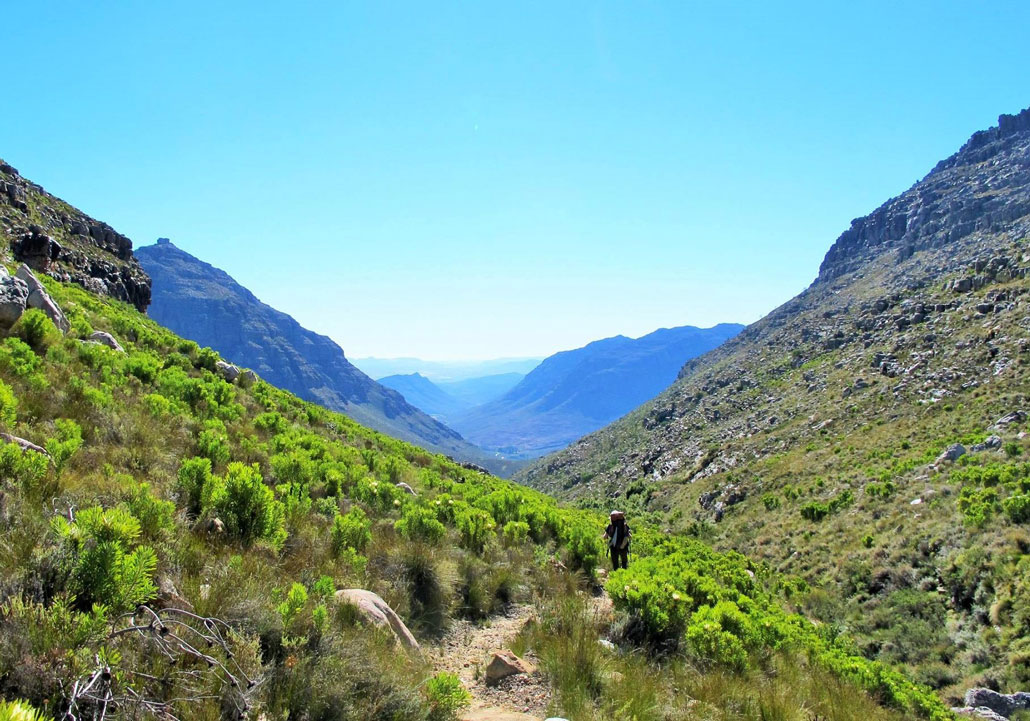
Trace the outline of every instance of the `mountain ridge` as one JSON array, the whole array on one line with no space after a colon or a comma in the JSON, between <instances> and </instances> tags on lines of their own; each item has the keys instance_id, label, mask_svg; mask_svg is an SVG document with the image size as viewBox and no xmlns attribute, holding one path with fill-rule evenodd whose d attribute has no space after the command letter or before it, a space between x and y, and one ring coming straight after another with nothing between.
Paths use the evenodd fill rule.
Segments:
<instances>
[{"instance_id":1,"label":"mountain ridge","mask_svg":"<svg viewBox=\"0 0 1030 721\"><path fill-rule=\"evenodd\" d=\"M155 320L183 336L214 349L233 362L250 367L269 382L352 417L356 421L392 436L480 465L491 465L499 473L508 472L505 465L466 442L460 434L408 404L400 394L378 384L347 361L344 351L330 338L304 328L292 317L265 304L223 270L194 257L165 239L157 244L138 248L137 257L153 278L153 297L149 313Z\"/></svg>"}]
</instances>

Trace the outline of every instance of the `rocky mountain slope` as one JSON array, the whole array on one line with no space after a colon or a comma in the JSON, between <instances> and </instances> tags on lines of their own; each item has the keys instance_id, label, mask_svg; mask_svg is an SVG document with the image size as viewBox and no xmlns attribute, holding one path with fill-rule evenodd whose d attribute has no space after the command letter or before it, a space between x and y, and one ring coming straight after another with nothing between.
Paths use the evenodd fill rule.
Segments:
<instances>
[{"instance_id":1,"label":"rocky mountain slope","mask_svg":"<svg viewBox=\"0 0 1030 721\"><path fill-rule=\"evenodd\" d=\"M466 443L459 434L406 402L400 394L379 384L354 367L334 341L302 327L293 318L261 302L225 272L199 260L164 239L155 245L139 248L136 256L153 279L153 300L148 315L176 333L216 350L231 361L253 369L263 378L304 398L345 414L360 423L387 434L462 460L488 466L497 473L509 473L512 466Z\"/></svg>"},{"instance_id":2,"label":"rocky mountain slope","mask_svg":"<svg viewBox=\"0 0 1030 721\"><path fill-rule=\"evenodd\" d=\"M533 465L520 476L525 483L593 505L619 504L709 539L719 547L747 551L780 571L801 576L814 586L798 588L797 603L806 613L855 636L866 656L908 665L916 676L957 700L963 684L976 681L1017 691L1030 681L1030 556L1030 510L1027 423L1030 339L1030 109L977 134L909 190L853 223L830 248L813 285L719 348L684 365L674 386L616 423Z\"/></svg>"},{"instance_id":3,"label":"rocky mountain slope","mask_svg":"<svg viewBox=\"0 0 1030 721\"><path fill-rule=\"evenodd\" d=\"M22 177L14 167L0 159L0 259L12 258L59 280L78 283L93 292L128 302L144 311L150 300L150 280L133 255L131 241L105 223L95 220L47 192L40 186Z\"/></svg>"},{"instance_id":4,"label":"rocky mountain slope","mask_svg":"<svg viewBox=\"0 0 1030 721\"><path fill-rule=\"evenodd\" d=\"M701 329L689 326L659 330L637 339L619 336L594 342L578 349L558 353L546 359L505 395L452 419L453 425L481 447L500 451L515 457L532 458L559 448L619 417L667 387L675 378L684 361L714 348L740 331L742 325L721 324L709 329Z\"/></svg>"}]
</instances>

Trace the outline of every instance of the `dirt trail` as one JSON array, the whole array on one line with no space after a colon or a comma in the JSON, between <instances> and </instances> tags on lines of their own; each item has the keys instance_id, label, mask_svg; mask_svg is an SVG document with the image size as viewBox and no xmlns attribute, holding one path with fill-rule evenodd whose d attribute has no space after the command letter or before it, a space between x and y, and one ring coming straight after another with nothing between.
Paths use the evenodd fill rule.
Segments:
<instances>
[{"instance_id":1,"label":"dirt trail","mask_svg":"<svg viewBox=\"0 0 1030 721\"><path fill-rule=\"evenodd\" d=\"M508 608L505 614L492 617L481 627L467 621L456 621L447 634L437 645L423 647L437 670L456 674L472 696L471 705L461 717L466 721L532 721L545 718L545 711L550 698L549 689L540 674L512 676L489 688L485 683L482 673L493 651L508 648L525 624L534 614L533 606L516 605ZM530 655L525 659L535 664L537 660Z\"/></svg>"}]
</instances>

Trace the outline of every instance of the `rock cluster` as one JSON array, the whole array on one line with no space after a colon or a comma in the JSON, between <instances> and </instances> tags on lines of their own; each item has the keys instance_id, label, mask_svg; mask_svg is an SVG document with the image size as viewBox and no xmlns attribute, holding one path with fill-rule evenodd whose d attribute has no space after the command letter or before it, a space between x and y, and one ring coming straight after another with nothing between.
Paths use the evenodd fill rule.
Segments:
<instances>
[{"instance_id":1,"label":"rock cluster","mask_svg":"<svg viewBox=\"0 0 1030 721\"><path fill-rule=\"evenodd\" d=\"M971 688L966 694L964 700L965 706L953 709L956 714L992 721L1005 721L1017 711L1030 709L1030 693L1024 692L1019 692L1012 694L1002 694L989 688Z\"/></svg>"},{"instance_id":2,"label":"rock cluster","mask_svg":"<svg viewBox=\"0 0 1030 721\"><path fill-rule=\"evenodd\" d=\"M35 271L45 273L65 282L76 282L94 293L106 295L131 303L143 312L149 305L151 292L150 279L133 256L131 241L111 227L80 212L46 192L43 188L25 179L10 164L0 161L0 240L6 243L14 259L22 262Z\"/></svg>"}]
</instances>

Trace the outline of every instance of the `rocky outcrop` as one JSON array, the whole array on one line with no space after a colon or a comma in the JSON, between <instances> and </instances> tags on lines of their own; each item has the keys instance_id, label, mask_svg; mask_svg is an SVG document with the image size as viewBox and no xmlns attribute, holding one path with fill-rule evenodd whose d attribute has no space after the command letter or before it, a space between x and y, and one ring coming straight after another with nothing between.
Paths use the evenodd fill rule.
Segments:
<instances>
[{"instance_id":1,"label":"rocky outcrop","mask_svg":"<svg viewBox=\"0 0 1030 721\"><path fill-rule=\"evenodd\" d=\"M14 260L22 262L34 271L44 273L64 282L75 282L93 292L129 302L142 311L149 305L151 292L149 278L134 257L130 240L106 224L94 219L48 193L40 186L22 177L17 170L0 160L0 245L6 246Z\"/></svg>"},{"instance_id":2,"label":"rocky outcrop","mask_svg":"<svg viewBox=\"0 0 1030 721\"><path fill-rule=\"evenodd\" d=\"M855 220L831 247L820 267L817 283L828 281L859 269L871 256L891 251L902 261L917 251L941 247L970 239L976 232L997 232L1030 214L1030 108L1015 115L1000 115L998 127L975 133L957 153L937 165L925 178L904 194L889 201L869 215Z\"/></svg>"},{"instance_id":3,"label":"rocky outcrop","mask_svg":"<svg viewBox=\"0 0 1030 721\"><path fill-rule=\"evenodd\" d=\"M335 598L338 603L348 604L354 607L363 619L377 627L392 633L398 642L410 650L419 650L419 644L403 622L386 602L379 596L373 592L361 589L345 589L336 592Z\"/></svg>"}]
</instances>

